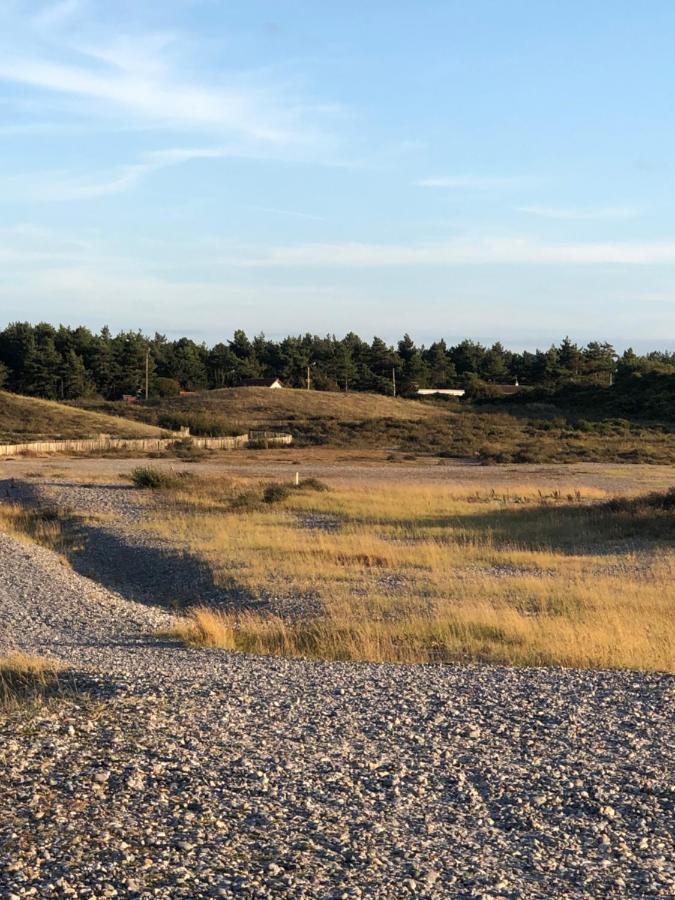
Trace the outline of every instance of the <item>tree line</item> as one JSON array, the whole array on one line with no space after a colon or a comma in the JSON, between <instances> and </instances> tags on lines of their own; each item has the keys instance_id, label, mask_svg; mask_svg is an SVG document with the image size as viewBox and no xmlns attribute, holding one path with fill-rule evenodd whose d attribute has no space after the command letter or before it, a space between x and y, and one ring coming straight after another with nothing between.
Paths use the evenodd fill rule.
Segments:
<instances>
[{"instance_id":1,"label":"tree line","mask_svg":"<svg viewBox=\"0 0 675 900\"><path fill-rule=\"evenodd\" d=\"M377 336L369 343L352 332L341 338L306 334L273 341L261 334L250 339L241 329L234 332L232 339L210 346L182 337L173 341L158 333L151 337L134 330L112 333L106 326L97 334L86 328L15 322L0 331L0 387L20 393L57 400L71 400L98 395L112 401L126 395L143 395L147 371L150 396L159 397L187 391L240 385L251 378L279 377L289 387L305 387L308 375L312 387L319 390L368 391L391 394L396 383L397 393L408 394L422 387L463 387L475 391L490 384L519 382L522 386L554 388L569 382L605 384L628 373L655 372L675 373L675 353L654 352L639 356L629 349L619 356L610 343L594 341L582 347L567 338L545 350L512 352L498 342L489 347L468 339L449 347L443 339L420 347L406 334L394 347Z\"/></svg>"}]
</instances>

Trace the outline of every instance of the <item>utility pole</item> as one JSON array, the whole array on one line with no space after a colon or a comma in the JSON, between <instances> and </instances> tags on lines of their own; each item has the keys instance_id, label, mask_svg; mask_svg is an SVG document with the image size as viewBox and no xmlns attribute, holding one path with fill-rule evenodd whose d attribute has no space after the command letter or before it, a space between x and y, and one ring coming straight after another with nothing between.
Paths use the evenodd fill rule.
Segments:
<instances>
[{"instance_id":1,"label":"utility pole","mask_svg":"<svg viewBox=\"0 0 675 900\"><path fill-rule=\"evenodd\" d=\"M396 397L396 378L395 367L392 367L392 376L393 392L393 396Z\"/></svg>"},{"instance_id":2,"label":"utility pole","mask_svg":"<svg viewBox=\"0 0 675 900\"><path fill-rule=\"evenodd\" d=\"M308 363L307 368L307 386L306 388L308 392L310 389L310 366Z\"/></svg>"},{"instance_id":3,"label":"utility pole","mask_svg":"<svg viewBox=\"0 0 675 900\"><path fill-rule=\"evenodd\" d=\"M149 397L149 347L146 348L145 367L145 400L147 401Z\"/></svg>"}]
</instances>

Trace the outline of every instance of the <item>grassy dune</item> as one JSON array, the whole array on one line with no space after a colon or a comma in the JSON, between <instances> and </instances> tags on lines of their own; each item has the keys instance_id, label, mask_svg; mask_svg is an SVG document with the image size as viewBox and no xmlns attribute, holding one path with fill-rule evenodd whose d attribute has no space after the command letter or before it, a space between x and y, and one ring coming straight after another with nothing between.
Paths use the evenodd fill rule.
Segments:
<instances>
[{"instance_id":1,"label":"grassy dune","mask_svg":"<svg viewBox=\"0 0 675 900\"><path fill-rule=\"evenodd\" d=\"M672 588L675 579L674 512L662 498L641 503L608 505L601 491L554 489L547 492L495 485L480 491L449 487L419 488L415 486L339 488L327 492L287 489L265 504L264 486L220 480L185 485L175 493L170 507L145 525L180 542L207 561L218 584L257 596L309 597L319 611L311 617L281 618L245 612L234 615L196 607L173 635L187 642L256 652L329 658L419 662L479 659L511 664L633 668L673 671L675 641Z\"/></svg>"},{"instance_id":2,"label":"grassy dune","mask_svg":"<svg viewBox=\"0 0 675 900\"><path fill-rule=\"evenodd\" d=\"M294 434L296 445L362 448L385 448L391 451L426 453L452 458L472 458L488 463L537 463L581 461L675 463L675 428L669 423L642 423L619 419L591 420L563 414L550 405L538 404L511 409L463 406L454 402L409 400L362 393L346 394L286 389L239 388L210 391L150 404L126 405L99 402L94 408L138 418L143 422L173 427L190 424L193 433L230 434L257 428L281 428Z\"/></svg>"},{"instance_id":3,"label":"grassy dune","mask_svg":"<svg viewBox=\"0 0 675 900\"><path fill-rule=\"evenodd\" d=\"M340 420L371 419L385 417L404 420L427 418L436 414L434 408L428 403L367 393L340 393L295 389L272 390L265 388L227 388L217 390L203 391L192 395L173 398L146 406L127 406L126 411L131 415L154 415L156 410L165 411L208 413L218 414L232 420L244 420L254 425L287 418L335 417ZM120 408L120 404L107 404L107 408Z\"/></svg>"},{"instance_id":4,"label":"grassy dune","mask_svg":"<svg viewBox=\"0 0 675 900\"><path fill-rule=\"evenodd\" d=\"M29 441L96 438L102 433L123 437L150 437L159 435L161 431L157 427L117 416L83 410L64 404L0 391L0 443L20 443Z\"/></svg>"}]
</instances>

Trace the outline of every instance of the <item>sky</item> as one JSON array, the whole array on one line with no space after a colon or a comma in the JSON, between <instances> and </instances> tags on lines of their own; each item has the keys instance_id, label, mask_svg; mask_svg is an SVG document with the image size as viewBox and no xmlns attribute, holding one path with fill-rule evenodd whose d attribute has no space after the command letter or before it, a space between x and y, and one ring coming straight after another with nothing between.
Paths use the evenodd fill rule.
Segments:
<instances>
[{"instance_id":1,"label":"sky","mask_svg":"<svg viewBox=\"0 0 675 900\"><path fill-rule=\"evenodd\" d=\"M675 55L675 4L666 0L372 0L324 2L240 0L0 0L0 326L15 319L141 330L216 342L239 328L276 338L291 333L356 333L395 340L406 331L422 344L438 338L501 341L514 349L544 347L568 334L575 340L608 339L620 348L675 350Z\"/></svg>"}]
</instances>

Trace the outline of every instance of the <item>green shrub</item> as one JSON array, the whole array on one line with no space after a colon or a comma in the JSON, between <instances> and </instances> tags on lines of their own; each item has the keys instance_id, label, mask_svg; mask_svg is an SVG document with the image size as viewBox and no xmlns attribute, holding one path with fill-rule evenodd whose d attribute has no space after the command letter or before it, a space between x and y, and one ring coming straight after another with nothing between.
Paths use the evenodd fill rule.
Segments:
<instances>
[{"instance_id":1,"label":"green shrub","mask_svg":"<svg viewBox=\"0 0 675 900\"><path fill-rule=\"evenodd\" d=\"M152 393L153 397L164 398L175 397L179 396L181 388L180 383L175 379L163 377L157 377L153 380L152 387Z\"/></svg>"},{"instance_id":2,"label":"green shrub","mask_svg":"<svg viewBox=\"0 0 675 900\"><path fill-rule=\"evenodd\" d=\"M177 476L149 467L135 467L130 474L131 479L135 487L142 489L164 489L174 487L180 482Z\"/></svg>"},{"instance_id":3,"label":"green shrub","mask_svg":"<svg viewBox=\"0 0 675 900\"><path fill-rule=\"evenodd\" d=\"M167 449L169 454L187 462L197 462L209 457L210 455L209 451L204 448L195 446L190 437L185 439L177 440L171 443Z\"/></svg>"},{"instance_id":4,"label":"green shrub","mask_svg":"<svg viewBox=\"0 0 675 900\"><path fill-rule=\"evenodd\" d=\"M271 504L281 502L289 497L293 489L291 485L279 483L267 485L263 493L263 499L265 503Z\"/></svg>"},{"instance_id":5,"label":"green shrub","mask_svg":"<svg viewBox=\"0 0 675 900\"><path fill-rule=\"evenodd\" d=\"M162 428L173 431L177 431L184 427L189 427L191 434L195 436L210 437L220 437L232 435L236 432L227 420L220 416L198 413L165 413L158 418L158 425Z\"/></svg>"}]
</instances>

